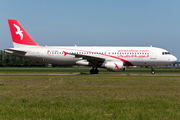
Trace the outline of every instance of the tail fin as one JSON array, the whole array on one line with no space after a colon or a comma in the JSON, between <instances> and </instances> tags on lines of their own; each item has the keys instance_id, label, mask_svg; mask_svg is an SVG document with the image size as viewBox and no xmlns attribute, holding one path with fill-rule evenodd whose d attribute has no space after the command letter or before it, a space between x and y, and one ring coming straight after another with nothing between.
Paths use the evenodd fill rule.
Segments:
<instances>
[{"instance_id":1,"label":"tail fin","mask_svg":"<svg viewBox=\"0 0 180 120\"><path fill-rule=\"evenodd\" d=\"M35 42L34 41L23 28L18 22L17 20L13 19L8 19L8 21L9 25L12 38L13 42L15 48L23 47L27 47L40 46Z\"/></svg>"}]
</instances>

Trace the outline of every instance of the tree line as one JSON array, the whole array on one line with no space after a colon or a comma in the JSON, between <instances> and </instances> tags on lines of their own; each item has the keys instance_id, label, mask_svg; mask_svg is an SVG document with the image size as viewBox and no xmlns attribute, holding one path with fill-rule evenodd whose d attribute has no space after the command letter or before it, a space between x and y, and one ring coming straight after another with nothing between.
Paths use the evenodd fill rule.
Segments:
<instances>
[{"instance_id":1,"label":"tree line","mask_svg":"<svg viewBox=\"0 0 180 120\"><path fill-rule=\"evenodd\" d=\"M34 61L27 59L15 56L5 53L3 52L5 51L0 50L0 67L44 67L48 65L49 64L38 62L39 61Z\"/></svg>"}]
</instances>

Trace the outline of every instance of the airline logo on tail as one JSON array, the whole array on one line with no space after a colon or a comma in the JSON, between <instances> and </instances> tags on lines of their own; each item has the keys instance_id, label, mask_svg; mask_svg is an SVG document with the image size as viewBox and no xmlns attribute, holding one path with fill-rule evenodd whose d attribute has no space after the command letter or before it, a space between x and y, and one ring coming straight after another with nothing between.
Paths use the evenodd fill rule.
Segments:
<instances>
[{"instance_id":1,"label":"airline logo on tail","mask_svg":"<svg viewBox=\"0 0 180 120\"><path fill-rule=\"evenodd\" d=\"M22 41L23 37L22 31L23 32L24 31L20 30L20 27L15 24L13 24L14 26L17 30L16 34L19 34Z\"/></svg>"}]
</instances>

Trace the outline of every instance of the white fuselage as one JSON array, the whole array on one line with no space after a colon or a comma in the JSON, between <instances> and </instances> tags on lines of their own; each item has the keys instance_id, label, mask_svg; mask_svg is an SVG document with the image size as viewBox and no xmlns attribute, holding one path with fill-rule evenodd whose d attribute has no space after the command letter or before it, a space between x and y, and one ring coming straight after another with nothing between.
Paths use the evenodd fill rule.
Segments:
<instances>
[{"instance_id":1,"label":"white fuselage","mask_svg":"<svg viewBox=\"0 0 180 120\"><path fill-rule=\"evenodd\" d=\"M175 56L171 55L164 49L159 48L155 47L76 47L56 46L51 47L47 46L49 47L23 47L19 49L24 50L27 52L24 54L17 52L10 53L21 57L22 57L42 62L61 65L88 65L97 64L95 63L89 64L88 61L84 61L83 60L83 56L88 57L88 60L92 57L92 62L94 57L103 59L105 60L101 62L107 61L121 61L123 62L125 66L154 66L165 65L174 63L177 59ZM98 64L102 62L97 63Z\"/></svg>"}]
</instances>

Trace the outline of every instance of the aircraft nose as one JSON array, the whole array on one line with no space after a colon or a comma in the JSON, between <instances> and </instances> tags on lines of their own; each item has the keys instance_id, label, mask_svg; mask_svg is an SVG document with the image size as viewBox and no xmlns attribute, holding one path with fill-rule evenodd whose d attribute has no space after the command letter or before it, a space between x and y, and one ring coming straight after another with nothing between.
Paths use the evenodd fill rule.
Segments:
<instances>
[{"instance_id":1,"label":"aircraft nose","mask_svg":"<svg viewBox=\"0 0 180 120\"><path fill-rule=\"evenodd\" d=\"M169 64L174 64L177 60L178 59L174 56L173 55L169 56L168 60Z\"/></svg>"},{"instance_id":2,"label":"aircraft nose","mask_svg":"<svg viewBox=\"0 0 180 120\"><path fill-rule=\"evenodd\" d=\"M174 55L174 60L176 63L177 59Z\"/></svg>"},{"instance_id":3,"label":"aircraft nose","mask_svg":"<svg viewBox=\"0 0 180 120\"><path fill-rule=\"evenodd\" d=\"M177 60L178 59L174 56L172 56L171 61L175 63Z\"/></svg>"}]
</instances>

